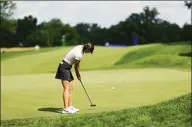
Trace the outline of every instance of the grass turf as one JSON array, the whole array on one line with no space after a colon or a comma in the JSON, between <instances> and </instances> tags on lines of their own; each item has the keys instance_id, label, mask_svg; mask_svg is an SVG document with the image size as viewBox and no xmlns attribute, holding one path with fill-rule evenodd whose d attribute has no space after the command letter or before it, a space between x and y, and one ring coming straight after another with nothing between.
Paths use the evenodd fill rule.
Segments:
<instances>
[{"instance_id":1,"label":"grass turf","mask_svg":"<svg viewBox=\"0 0 192 127\"><path fill-rule=\"evenodd\" d=\"M11 120L3 121L1 122L2 127L26 127L24 126L31 127L74 127L78 126L85 127L136 127L187 127L191 126L191 94L187 94L182 96L181 96L165 102L149 106L145 106L137 108L127 109L116 111L90 114L76 115L70 115L65 117L61 116L56 117L34 118L26 119L18 120L20 119L15 120Z\"/></svg>"},{"instance_id":2,"label":"grass turf","mask_svg":"<svg viewBox=\"0 0 192 127\"><path fill-rule=\"evenodd\" d=\"M118 122L117 126L122 126L126 125L133 126L188 126L191 119L188 114L184 114L183 110L178 112L177 116L173 116L171 112L159 114L161 121L149 118L147 118L148 113L140 118L138 114L142 114L142 108L135 109L131 112L138 112L136 117L129 115L130 111L124 115L130 117L132 121L119 118L114 110L118 110L131 108L158 103L190 92L190 71L176 70L172 68L188 69L189 70L191 66L191 57L184 56L180 55L192 51L189 43L178 44L172 45L155 44L124 48L116 48L96 47L96 50L93 56L87 54L81 64L82 75L85 86L94 102L98 105L95 109L88 107L89 103L83 90L78 81L75 82L76 85L74 91L74 102L82 111L76 116L62 116L57 112L62 108L61 87L60 82L54 79L54 74L57 68L59 62L62 58L72 47L66 47L46 48L36 51L8 52L1 55L1 86L2 90L1 103L1 118L3 119L2 124L4 126L60 126L74 126L78 125L87 126L109 126L107 125L115 126L115 124L109 124L114 121ZM99 115L103 115L97 122L93 122L93 117ZM184 97L179 101L183 103L178 106L187 105ZM14 118L19 118L20 120L3 121ZM104 111L113 111L113 112L98 114ZM86 113L98 113L90 115L83 115ZM165 118L166 114L170 116L170 120ZM40 116L49 116L49 118L41 118ZM29 117L38 117L31 119L23 119ZM89 117L92 121L85 123ZM161 109L161 105L154 110ZM111 87L115 87L115 89L111 91ZM169 107L175 107L171 103ZM159 68L168 68L166 69L157 69ZM157 118L155 113L153 117ZM147 68L145 69L137 69L139 68ZM183 119L179 118L182 116L184 117ZM76 118L77 122L73 122Z\"/></svg>"},{"instance_id":3,"label":"grass turf","mask_svg":"<svg viewBox=\"0 0 192 127\"><path fill-rule=\"evenodd\" d=\"M89 102L83 89L79 82L75 79L75 84L73 97L74 97L73 101L75 106L81 109L80 114L83 113L99 112L103 111L118 110L124 108L136 107L150 104L154 104L180 95L185 94L190 92L190 72L186 72L182 71L167 69L132 69L128 70L124 70L86 71L82 72L82 79L87 90L93 102L97 104L96 108L89 108ZM61 115L54 112L53 113L51 109L63 108L62 99L62 87L60 81L54 79L54 74L37 74L35 75L2 76L1 79L2 79L1 106L2 111L1 114L1 118L4 119L22 118L31 117L44 116ZM114 86L114 90L110 89ZM46 111L39 111L44 110Z\"/></svg>"},{"instance_id":4,"label":"grass turf","mask_svg":"<svg viewBox=\"0 0 192 127\"><path fill-rule=\"evenodd\" d=\"M191 52L191 48L190 43L185 43L183 44L172 45L158 44L153 45L155 44L150 45L150 47L139 49L132 51L126 53L120 60L115 63L116 66L125 67L123 68L132 67L152 67L157 68L155 67L177 68L183 68L190 69L191 61L191 57L187 57L187 56L184 57L181 55L182 53Z\"/></svg>"},{"instance_id":5,"label":"grass turf","mask_svg":"<svg viewBox=\"0 0 192 127\"><path fill-rule=\"evenodd\" d=\"M140 46L136 47L120 48L116 48L96 47L95 52L93 55L86 54L81 63L81 70L96 70L111 69L138 68L148 67L159 68L171 68L190 69L191 61L191 57L181 56L180 54L189 52L191 51L191 47L189 43L182 43L175 45L153 44ZM62 48L56 47L58 48L50 48L42 49L38 51L26 51L27 53L23 52L18 54L23 54L21 55L15 54L15 57L10 51L10 55L9 52L2 55L2 59L1 64L2 68L1 73L3 75L15 75L26 74L49 73L55 73L58 65L59 61L61 61L63 57L72 47L60 47Z\"/></svg>"}]
</instances>

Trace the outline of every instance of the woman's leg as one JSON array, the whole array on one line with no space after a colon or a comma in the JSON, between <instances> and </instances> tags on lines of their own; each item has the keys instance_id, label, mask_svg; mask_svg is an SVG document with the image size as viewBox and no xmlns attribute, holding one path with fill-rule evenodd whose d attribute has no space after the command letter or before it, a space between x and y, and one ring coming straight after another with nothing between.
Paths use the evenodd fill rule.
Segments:
<instances>
[{"instance_id":1,"label":"woman's leg","mask_svg":"<svg viewBox=\"0 0 192 127\"><path fill-rule=\"evenodd\" d=\"M70 92L68 102L68 106L70 106L70 108L76 112L78 112L80 110L78 109L74 107L73 108L72 101L72 94L74 85L74 81L71 81L70 84L70 90L69 94Z\"/></svg>"},{"instance_id":2,"label":"woman's leg","mask_svg":"<svg viewBox=\"0 0 192 127\"><path fill-rule=\"evenodd\" d=\"M70 94L69 96L70 92L70 85L69 81L65 80L61 80L63 88L63 98L64 108L67 109L69 105L68 106L69 102L69 98Z\"/></svg>"},{"instance_id":3,"label":"woman's leg","mask_svg":"<svg viewBox=\"0 0 192 127\"><path fill-rule=\"evenodd\" d=\"M72 106L72 94L74 85L74 81L71 81L69 87L69 95L68 102L68 106Z\"/></svg>"}]
</instances>

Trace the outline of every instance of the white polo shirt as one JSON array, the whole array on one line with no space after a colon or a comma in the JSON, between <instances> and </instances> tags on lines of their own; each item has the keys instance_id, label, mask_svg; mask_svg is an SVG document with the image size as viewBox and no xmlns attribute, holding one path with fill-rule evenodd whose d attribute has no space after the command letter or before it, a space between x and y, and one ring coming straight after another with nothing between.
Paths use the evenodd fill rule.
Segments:
<instances>
[{"instance_id":1,"label":"white polo shirt","mask_svg":"<svg viewBox=\"0 0 192 127\"><path fill-rule=\"evenodd\" d=\"M77 45L79 46L75 46L71 51L69 51L63 59L63 60L69 64L69 65L73 65L75 61L75 60L79 60L79 61L83 58L83 54L84 56L82 49L83 51L83 45Z\"/></svg>"}]
</instances>

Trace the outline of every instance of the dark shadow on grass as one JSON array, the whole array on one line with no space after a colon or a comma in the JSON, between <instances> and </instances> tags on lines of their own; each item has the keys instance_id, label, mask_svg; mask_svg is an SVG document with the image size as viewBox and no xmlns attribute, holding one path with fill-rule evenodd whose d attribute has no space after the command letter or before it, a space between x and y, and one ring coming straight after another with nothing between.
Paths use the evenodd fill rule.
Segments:
<instances>
[{"instance_id":1,"label":"dark shadow on grass","mask_svg":"<svg viewBox=\"0 0 192 127\"><path fill-rule=\"evenodd\" d=\"M58 108L48 107L46 108L39 108L38 111L50 112L57 113L61 113L62 109L63 108Z\"/></svg>"},{"instance_id":2,"label":"dark shadow on grass","mask_svg":"<svg viewBox=\"0 0 192 127\"><path fill-rule=\"evenodd\" d=\"M191 41L179 42L172 42L166 43L168 42L162 43L161 44L172 46L171 45L173 46L176 45L189 45L189 47L192 43L192 39Z\"/></svg>"},{"instance_id":3,"label":"dark shadow on grass","mask_svg":"<svg viewBox=\"0 0 192 127\"><path fill-rule=\"evenodd\" d=\"M192 57L192 52L188 52L190 53L181 53L178 55L183 56Z\"/></svg>"}]
</instances>

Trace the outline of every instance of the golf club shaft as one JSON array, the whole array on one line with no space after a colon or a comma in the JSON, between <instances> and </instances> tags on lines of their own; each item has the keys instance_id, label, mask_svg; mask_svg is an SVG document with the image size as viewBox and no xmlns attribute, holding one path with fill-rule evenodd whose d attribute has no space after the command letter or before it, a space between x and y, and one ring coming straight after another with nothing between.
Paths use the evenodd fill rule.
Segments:
<instances>
[{"instance_id":1,"label":"golf club shaft","mask_svg":"<svg viewBox=\"0 0 192 127\"><path fill-rule=\"evenodd\" d=\"M92 103L90 97L89 97L87 92L81 80L80 81L84 89L89 100L92 106Z\"/></svg>"}]
</instances>

